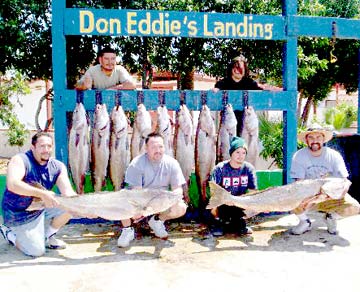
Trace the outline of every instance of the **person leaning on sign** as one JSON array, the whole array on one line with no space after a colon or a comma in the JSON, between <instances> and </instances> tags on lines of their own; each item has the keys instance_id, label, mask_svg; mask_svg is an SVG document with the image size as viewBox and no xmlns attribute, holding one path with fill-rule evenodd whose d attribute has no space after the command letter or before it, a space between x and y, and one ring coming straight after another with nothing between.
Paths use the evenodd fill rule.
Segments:
<instances>
[{"instance_id":1,"label":"person leaning on sign","mask_svg":"<svg viewBox=\"0 0 360 292\"><path fill-rule=\"evenodd\" d=\"M233 59L228 66L227 71L226 77L218 81L213 88L213 92L216 92L220 90L262 90L258 83L251 78L250 79L247 59L242 55L238 56ZM243 116L244 112L239 110L235 110L234 112L236 116L237 122L237 135L241 137L242 132L243 122Z\"/></svg>"},{"instance_id":2,"label":"person leaning on sign","mask_svg":"<svg viewBox=\"0 0 360 292\"><path fill-rule=\"evenodd\" d=\"M347 178L349 175L344 161L340 153L330 148L322 145L332 139L333 135L332 131L325 129L317 124L315 124L297 136L299 140L307 144L307 147L299 150L293 156L291 165L290 174L291 178L296 180L307 179L315 179L329 176L330 177ZM299 235L311 230L312 224L307 214L310 209L316 210L319 205L309 200L293 211L299 218L299 224L291 229L290 232L295 235ZM335 235L337 234L336 213L334 212L325 212L325 219L328 233ZM346 189L343 190L342 194L345 195L351 185L348 185Z\"/></svg>"},{"instance_id":3,"label":"person leaning on sign","mask_svg":"<svg viewBox=\"0 0 360 292\"><path fill-rule=\"evenodd\" d=\"M98 60L99 64L90 67L85 73L82 77L77 83L75 87L77 90L98 89L136 89L136 84L129 72L122 66L116 64L116 54L115 50L109 47L104 47L98 54Z\"/></svg>"},{"instance_id":4,"label":"person leaning on sign","mask_svg":"<svg viewBox=\"0 0 360 292\"><path fill-rule=\"evenodd\" d=\"M249 190L253 190L257 189L257 181L255 169L253 165L245 161L248 149L244 139L239 137L234 136L231 141L229 150L230 160L225 161L218 163L212 171L210 179L228 191L235 196L239 196L244 194ZM251 234L252 232L251 228L246 226L246 223L244 218L245 214L242 209L235 206L222 205L211 210L213 217L210 222L210 231L215 236L222 236L226 232L236 233L242 235Z\"/></svg>"},{"instance_id":5,"label":"person leaning on sign","mask_svg":"<svg viewBox=\"0 0 360 292\"><path fill-rule=\"evenodd\" d=\"M32 137L32 141L31 149L25 153L18 154L11 158L7 168L7 181L2 203L2 208L4 221L4 225L0 225L0 230L5 239L25 254L31 256L42 256L45 252L45 248L58 249L62 249L66 247L65 243L55 237L56 232L67 223L72 216L68 213L57 208L58 204L55 194L52 190L56 184L62 196L75 196L76 194L72 188L67 172L66 166L60 161L50 157L53 149L53 138L49 133L43 132L38 132ZM28 211L26 210L35 199L42 200L45 206L43 210Z\"/></svg>"}]
</instances>

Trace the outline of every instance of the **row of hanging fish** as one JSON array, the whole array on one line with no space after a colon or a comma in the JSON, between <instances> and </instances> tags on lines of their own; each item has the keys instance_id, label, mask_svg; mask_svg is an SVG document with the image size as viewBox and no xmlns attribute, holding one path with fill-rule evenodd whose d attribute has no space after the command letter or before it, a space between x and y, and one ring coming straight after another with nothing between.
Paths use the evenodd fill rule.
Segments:
<instances>
[{"instance_id":1,"label":"row of hanging fish","mask_svg":"<svg viewBox=\"0 0 360 292\"><path fill-rule=\"evenodd\" d=\"M78 193L83 193L86 174L90 166L94 191L98 192L102 190L108 174L116 191L122 188L125 172L131 159L144 152L145 137L152 131L152 123L150 114L142 103L138 105L131 136L131 143L129 136L130 128L129 123L124 111L120 105L114 107L109 115L105 104L97 104L94 113L94 120L92 130L83 104L78 102L73 113L72 124L69 135L69 163L70 171ZM212 113L206 104L202 105L197 124L196 132L194 135L194 124L192 114L184 103L176 113L175 124L171 119L165 105L161 105L157 109L156 131L162 134L164 138L165 153L177 159L187 182L186 193L190 182L190 177L194 169L199 188L201 200L206 202L206 186L211 171L217 162L229 159L230 140L236 133L237 121L231 105L227 104L220 113L220 124L217 130ZM244 136L249 146L247 160L255 165L258 151L258 123L256 113L252 107L245 108Z\"/></svg>"}]
</instances>

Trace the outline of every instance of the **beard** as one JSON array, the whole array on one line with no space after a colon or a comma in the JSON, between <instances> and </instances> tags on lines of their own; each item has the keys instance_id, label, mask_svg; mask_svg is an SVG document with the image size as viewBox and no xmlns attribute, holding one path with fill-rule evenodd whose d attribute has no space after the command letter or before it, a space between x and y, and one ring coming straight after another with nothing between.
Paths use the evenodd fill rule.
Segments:
<instances>
[{"instance_id":1,"label":"beard","mask_svg":"<svg viewBox=\"0 0 360 292\"><path fill-rule=\"evenodd\" d=\"M309 148L310 150L315 152L316 151L320 150L322 147L323 146L319 143L313 143L309 145Z\"/></svg>"}]
</instances>

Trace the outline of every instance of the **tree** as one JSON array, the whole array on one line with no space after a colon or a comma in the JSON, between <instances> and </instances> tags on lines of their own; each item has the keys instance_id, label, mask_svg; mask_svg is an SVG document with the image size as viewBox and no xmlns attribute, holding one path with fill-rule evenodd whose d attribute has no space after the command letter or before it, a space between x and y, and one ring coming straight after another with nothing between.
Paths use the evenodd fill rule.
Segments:
<instances>
[{"instance_id":1,"label":"tree","mask_svg":"<svg viewBox=\"0 0 360 292\"><path fill-rule=\"evenodd\" d=\"M157 38L133 37L67 36L67 62L68 88L72 88L82 72L93 62L96 55L95 47L101 48L105 44L111 44L118 49L123 62L131 72L144 73L144 68L153 67L159 70L171 71L178 76L178 89L192 88L192 72L197 71L216 77L224 76L227 64L235 56L242 53L248 58L251 72L261 81L282 86L282 41L259 41L240 39L215 39L161 37ZM0 64L0 72L4 72L11 66L21 71L29 78L52 79L51 34L51 0L3 0L0 4L0 54L4 60ZM299 71L298 86L301 97L307 99L307 104L302 115L303 124L306 120L310 105L315 105L326 96L334 83L338 82L344 85L349 92L354 91L357 87L357 57L360 41L313 38L299 38ZM118 1L102 0L67 0L66 7L81 7L127 9L147 9L256 14L281 15L281 0L246 0L242 1L232 0L227 1L217 0L166 0L162 1L146 0L122 0ZM319 16L331 16L352 18L359 15L360 0L313 0L311 1L299 1L299 13L304 15ZM337 58L335 63L329 62L329 54L332 49Z\"/></svg>"},{"instance_id":2,"label":"tree","mask_svg":"<svg viewBox=\"0 0 360 292\"><path fill-rule=\"evenodd\" d=\"M356 91L358 82L357 79L357 57L360 44L360 40L342 40L319 38L299 38L299 59L298 82L298 87L300 94L300 99L306 99L306 104L299 120L301 125L305 125L308 118L310 107L313 105L315 109L318 102L326 98L335 83L339 83L345 86L348 93ZM300 14L315 16L354 18L359 16L360 12L360 0L341 1L315 0L313 1L304 1L300 2L299 9ZM332 58L330 54L334 54L336 59Z\"/></svg>"},{"instance_id":3,"label":"tree","mask_svg":"<svg viewBox=\"0 0 360 292\"><path fill-rule=\"evenodd\" d=\"M27 132L24 125L19 122L14 111L14 105L13 101L10 96L15 99L20 95L29 93L30 90L21 73L13 70L9 71L4 75L0 75L0 122L9 128L7 133L8 141L11 146L17 145L18 146L23 146L25 141L25 136ZM19 102L18 98L17 100L18 104Z\"/></svg>"}]
</instances>

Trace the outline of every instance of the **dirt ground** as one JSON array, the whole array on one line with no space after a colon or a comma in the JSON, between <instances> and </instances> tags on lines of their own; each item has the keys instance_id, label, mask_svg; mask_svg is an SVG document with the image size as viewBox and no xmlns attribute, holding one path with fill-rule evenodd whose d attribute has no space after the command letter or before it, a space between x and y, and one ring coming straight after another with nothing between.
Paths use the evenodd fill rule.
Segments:
<instances>
[{"instance_id":1,"label":"dirt ground","mask_svg":"<svg viewBox=\"0 0 360 292\"><path fill-rule=\"evenodd\" d=\"M253 236L239 237L232 235L216 238L208 235L206 227L193 223L171 223L169 227L170 235L168 240L160 240L145 232L145 236L138 235L136 240L127 248L118 248L116 244L119 228L115 223L77 224L67 224L58 235L68 244L67 249L59 251L48 250L44 257L32 258L23 255L0 238L0 271L1 291L84 291L88 292L107 291L141 290L152 291L187 291L199 288L203 291L218 291L227 287L231 290L292 292L293 291L337 291L356 292L360 291L358 264L358 257L360 253L360 215L344 219L338 221L339 236L332 236L326 232L322 218L317 214L312 215L314 227L312 231L300 236L289 235L287 229L297 223L296 216L288 214L257 217L249 223L254 231Z\"/></svg>"},{"instance_id":2,"label":"dirt ground","mask_svg":"<svg viewBox=\"0 0 360 292\"><path fill-rule=\"evenodd\" d=\"M9 159L5 158L0 158L0 175L5 174L6 174L6 170Z\"/></svg>"}]
</instances>

